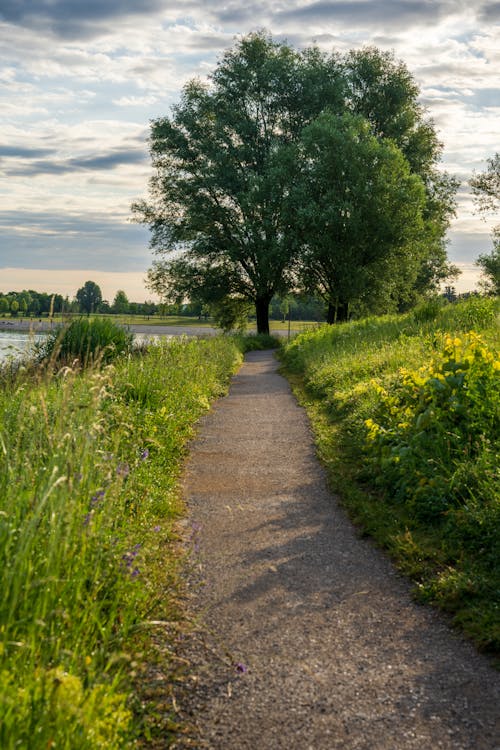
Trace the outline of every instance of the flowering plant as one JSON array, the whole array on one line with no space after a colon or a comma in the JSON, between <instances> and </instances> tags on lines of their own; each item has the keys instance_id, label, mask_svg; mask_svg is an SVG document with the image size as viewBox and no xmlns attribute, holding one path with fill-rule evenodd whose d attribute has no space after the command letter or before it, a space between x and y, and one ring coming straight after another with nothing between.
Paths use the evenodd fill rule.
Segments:
<instances>
[{"instance_id":1,"label":"flowering plant","mask_svg":"<svg viewBox=\"0 0 500 750\"><path fill-rule=\"evenodd\" d=\"M401 369L395 381L386 389L373 383L380 399L375 417L365 420L367 454L377 473L378 483L390 489L395 499L406 503L420 517L435 517L478 495L479 467L483 478L495 478L495 454L498 449L500 392L499 388L500 362L478 334L470 332L459 338L447 334L434 344L441 347L429 364L416 371Z\"/></svg>"}]
</instances>

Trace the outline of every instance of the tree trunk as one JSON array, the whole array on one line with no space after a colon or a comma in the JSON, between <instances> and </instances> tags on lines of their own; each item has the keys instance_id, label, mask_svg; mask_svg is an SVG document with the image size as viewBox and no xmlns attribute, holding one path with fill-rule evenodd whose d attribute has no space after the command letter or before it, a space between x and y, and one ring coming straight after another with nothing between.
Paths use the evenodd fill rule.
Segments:
<instances>
[{"instance_id":1,"label":"tree trunk","mask_svg":"<svg viewBox=\"0 0 500 750\"><path fill-rule=\"evenodd\" d=\"M269 311L270 297L258 297L255 302L257 323L257 334L265 334L269 335Z\"/></svg>"},{"instance_id":2,"label":"tree trunk","mask_svg":"<svg viewBox=\"0 0 500 750\"><path fill-rule=\"evenodd\" d=\"M345 322L348 320L349 306L349 302L341 302L337 299L334 304L331 300L328 304L327 317L327 323L332 324L340 322Z\"/></svg>"},{"instance_id":3,"label":"tree trunk","mask_svg":"<svg viewBox=\"0 0 500 750\"><path fill-rule=\"evenodd\" d=\"M344 322L348 321L349 306L349 302L338 302L336 308L336 322Z\"/></svg>"},{"instance_id":4,"label":"tree trunk","mask_svg":"<svg viewBox=\"0 0 500 750\"><path fill-rule=\"evenodd\" d=\"M335 315L335 307L332 302L329 302L328 305L326 322L329 324L334 324L336 316Z\"/></svg>"}]
</instances>

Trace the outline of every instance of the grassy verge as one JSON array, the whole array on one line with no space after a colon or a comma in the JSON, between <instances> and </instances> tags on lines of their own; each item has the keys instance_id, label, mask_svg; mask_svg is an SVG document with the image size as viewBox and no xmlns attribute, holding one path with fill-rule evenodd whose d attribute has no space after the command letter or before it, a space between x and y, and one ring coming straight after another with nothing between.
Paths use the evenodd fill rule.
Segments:
<instances>
[{"instance_id":1,"label":"grassy verge","mask_svg":"<svg viewBox=\"0 0 500 750\"><path fill-rule=\"evenodd\" d=\"M132 747L138 731L138 708L131 699L134 676L141 673L155 627L175 615L173 522L182 510L176 487L181 464L195 421L226 388L229 378L241 359L240 349L230 337L200 341L175 341L152 347L145 355L119 359L113 365L81 372L65 366L54 375L20 371L4 379L0 396L0 661L0 746L6 750L21 747L89 749Z\"/></svg>"},{"instance_id":2,"label":"grassy verge","mask_svg":"<svg viewBox=\"0 0 500 750\"><path fill-rule=\"evenodd\" d=\"M500 495L498 479L499 417L499 364L494 352L498 344L498 300L472 299L456 306L425 305L408 315L368 319L330 328L326 326L298 337L283 351L284 367L312 420L321 457L328 470L331 484L359 527L389 551L398 566L415 581L417 597L445 609L479 647L500 654Z\"/></svg>"}]
</instances>

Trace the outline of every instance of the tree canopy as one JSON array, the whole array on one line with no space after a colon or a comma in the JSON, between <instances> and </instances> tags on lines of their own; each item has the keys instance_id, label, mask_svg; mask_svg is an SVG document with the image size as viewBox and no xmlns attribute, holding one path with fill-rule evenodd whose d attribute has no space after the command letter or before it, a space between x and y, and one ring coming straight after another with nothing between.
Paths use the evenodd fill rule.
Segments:
<instances>
[{"instance_id":1,"label":"tree canopy","mask_svg":"<svg viewBox=\"0 0 500 750\"><path fill-rule=\"evenodd\" d=\"M487 160L487 167L485 171L479 174L475 174L470 181L476 204L481 213L497 213L500 208L500 154L496 153L493 157ZM487 293L496 295L500 294L500 224L493 228L493 251L489 254L481 254L475 263L481 268L483 274L482 287Z\"/></svg>"},{"instance_id":2,"label":"tree canopy","mask_svg":"<svg viewBox=\"0 0 500 750\"><path fill-rule=\"evenodd\" d=\"M447 269L443 237L452 208L453 183L435 169L441 151L432 123L426 119L418 100L418 88L404 64L372 47L347 54L323 54L315 47L299 51L260 32L246 36L225 53L208 81L189 81L171 116L153 120L150 141L154 173L150 187L150 198L133 206L139 220L150 225L152 248L157 257L148 275L150 287L172 301L194 298L213 305L227 299L255 304L258 332L268 332L268 307L272 296L300 288L323 293L331 305L367 297L367 290L380 290L391 278L389 267L396 268L401 285L385 297L396 298L403 296L403 286L429 285Z\"/></svg>"},{"instance_id":3,"label":"tree canopy","mask_svg":"<svg viewBox=\"0 0 500 750\"><path fill-rule=\"evenodd\" d=\"M102 295L100 287L94 281L86 281L83 287L79 288L76 293L76 299L82 311L90 314L97 311L102 301Z\"/></svg>"},{"instance_id":4,"label":"tree canopy","mask_svg":"<svg viewBox=\"0 0 500 750\"><path fill-rule=\"evenodd\" d=\"M378 140L372 133L368 123L363 117L348 114L339 116L324 112L303 133L304 194L299 213L303 234L302 275L305 285L313 291L318 290L328 304L328 320L346 319L350 301L388 297L413 283L418 272L421 253L420 237L424 226L425 187L421 179L410 171L409 164L392 140Z\"/></svg>"}]
</instances>

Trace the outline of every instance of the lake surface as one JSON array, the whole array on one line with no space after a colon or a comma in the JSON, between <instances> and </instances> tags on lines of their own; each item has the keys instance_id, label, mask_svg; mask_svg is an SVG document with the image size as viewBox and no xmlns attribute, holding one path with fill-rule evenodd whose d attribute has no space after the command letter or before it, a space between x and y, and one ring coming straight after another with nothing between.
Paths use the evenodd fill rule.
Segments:
<instances>
[{"instance_id":1,"label":"lake surface","mask_svg":"<svg viewBox=\"0 0 500 750\"><path fill-rule=\"evenodd\" d=\"M16 331L6 331L0 330L0 364L10 358L18 359L30 354L32 352L34 343L43 339L45 334L39 334L27 333ZM134 342L138 344L143 343L152 343L171 338L171 336L163 334L144 334L140 333L134 335Z\"/></svg>"},{"instance_id":2,"label":"lake surface","mask_svg":"<svg viewBox=\"0 0 500 750\"><path fill-rule=\"evenodd\" d=\"M1 331L0 332L0 364L10 358L18 359L31 353L35 342L43 339L43 334L33 334L14 331Z\"/></svg>"}]
</instances>

